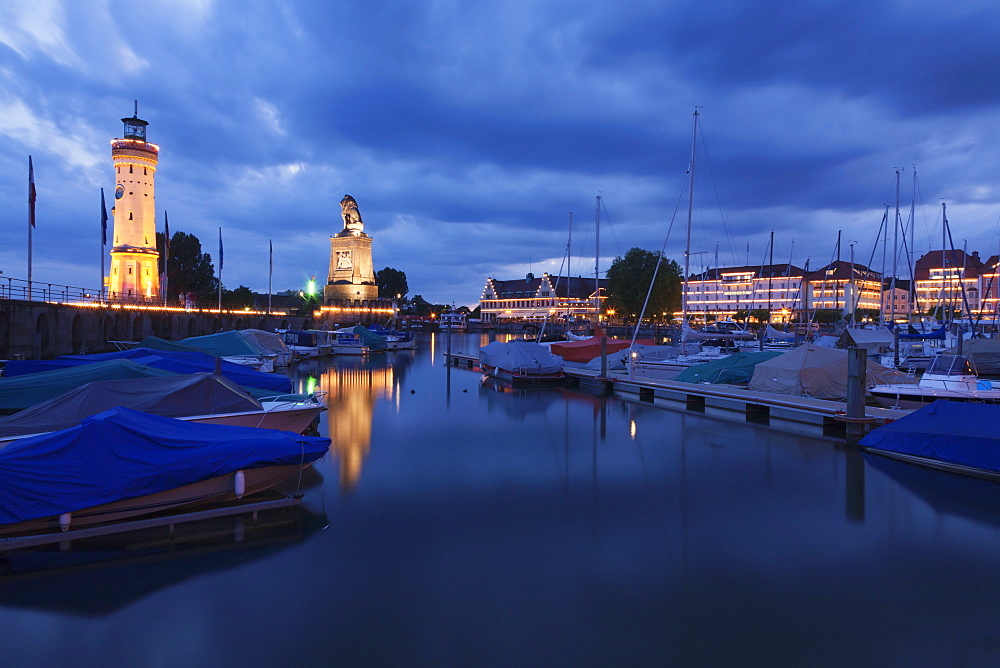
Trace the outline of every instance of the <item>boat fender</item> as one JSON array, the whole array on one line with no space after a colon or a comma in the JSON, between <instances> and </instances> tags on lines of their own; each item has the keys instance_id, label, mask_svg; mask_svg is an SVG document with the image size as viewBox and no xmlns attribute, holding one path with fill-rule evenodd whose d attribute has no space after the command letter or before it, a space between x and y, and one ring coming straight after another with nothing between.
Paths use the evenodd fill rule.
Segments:
<instances>
[{"instance_id":1,"label":"boat fender","mask_svg":"<svg viewBox=\"0 0 1000 668\"><path fill-rule=\"evenodd\" d=\"M59 518L59 525L61 531L67 531L70 527L72 520L72 513L67 512L60 515Z\"/></svg>"},{"instance_id":2,"label":"boat fender","mask_svg":"<svg viewBox=\"0 0 1000 668\"><path fill-rule=\"evenodd\" d=\"M234 477L234 491L237 498L242 498L245 493L246 489L245 475L242 470L238 470Z\"/></svg>"}]
</instances>

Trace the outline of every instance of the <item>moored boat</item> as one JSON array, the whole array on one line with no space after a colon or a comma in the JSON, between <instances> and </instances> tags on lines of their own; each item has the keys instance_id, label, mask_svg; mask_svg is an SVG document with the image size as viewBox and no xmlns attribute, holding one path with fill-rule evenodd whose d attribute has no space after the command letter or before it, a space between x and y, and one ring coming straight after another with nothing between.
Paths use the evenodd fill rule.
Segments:
<instances>
[{"instance_id":1,"label":"moored boat","mask_svg":"<svg viewBox=\"0 0 1000 668\"><path fill-rule=\"evenodd\" d=\"M561 361L549 352L547 348L537 343L521 340L505 342L495 341L479 349L480 368L488 375L516 385L528 385L561 384L564 378Z\"/></svg>"},{"instance_id":2,"label":"moored boat","mask_svg":"<svg viewBox=\"0 0 1000 668\"><path fill-rule=\"evenodd\" d=\"M183 375L90 382L4 418L0 418L0 444L25 436L56 431L74 426L86 417L120 406L146 413L201 423L266 428L302 433L326 407L314 396L293 395L289 397L258 400L234 383L216 374L201 373Z\"/></svg>"},{"instance_id":3,"label":"moored boat","mask_svg":"<svg viewBox=\"0 0 1000 668\"><path fill-rule=\"evenodd\" d=\"M274 487L320 458L329 449L330 439L304 436L283 431L185 422L119 407L84 419L79 425L52 433L19 439L0 449L0 536L121 520L193 504L232 500Z\"/></svg>"},{"instance_id":4,"label":"moored boat","mask_svg":"<svg viewBox=\"0 0 1000 668\"><path fill-rule=\"evenodd\" d=\"M1000 481L1000 438L995 429L1000 416L1000 406L937 400L898 420L874 429L860 440L861 447L870 452L896 459L933 468Z\"/></svg>"},{"instance_id":5,"label":"moored boat","mask_svg":"<svg viewBox=\"0 0 1000 668\"><path fill-rule=\"evenodd\" d=\"M897 382L878 384L869 387L868 392L882 407L919 408L939 399L960 402L1000 404L1000 389L994 387L990 381L979 379L975 367L966 356L943 354L934 357L927 366L927 370L914 382Z\"/></svg>"}]
</instances>

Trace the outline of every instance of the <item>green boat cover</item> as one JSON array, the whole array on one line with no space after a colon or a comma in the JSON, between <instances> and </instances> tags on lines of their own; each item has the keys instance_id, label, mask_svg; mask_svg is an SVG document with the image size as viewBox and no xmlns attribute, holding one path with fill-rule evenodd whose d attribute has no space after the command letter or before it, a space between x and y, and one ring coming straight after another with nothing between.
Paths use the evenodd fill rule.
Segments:
<instances>
[{"instance_id":1,"label":"green boat cover","mask_svg":"<svg viewBox=\"0 0 1000 668\"><path fill-rule=\"evenodd\" d=\"M103 361L11 377L0 377L0 414L10 414L37 404L85 384L98 380L112 380L136 378L174 376L174 372L137 363L129 359L113 359Z\"/></svg>"},{"instance_id":2,"label":"green boat cover","mask_svg":"<svg viewBox=\"0 0 1000 668\"><path fill-rule=\"evenodd\" d=\"M238 331L229 331L203 336L189 337L176 342L167 341L153 336L148 337L139 343L137 347L147 347L159 350L176 351L186 351L195 350L219 357L238 356L261 356L269 352L252 343Z\"/></svg>"},{"instance_id":3,"label":"green boat cover","mask_svg":"<svg viewBox=\"0 0 1000 668\"><path fill-rule=\"evenodd\" d=\"M683 382L721 384L736 384L749 383L755 367L759 363L780 356L781 352L745 351L740 351L722 359L693 366L681 372L674 380Z\"/></svg>"},{"instance_id":4,"label":"green boat cover","mask_svg":"<svg viewBox=\"0 0 1000 668\"><path fill-rule=\"evenodd\" d=\"M373 332L361 325L358 325L353 328L353 332L359 336L365 345L367 345L370 351L386 350L387 343L385 338Z\"/></svg>"}]
</instances>

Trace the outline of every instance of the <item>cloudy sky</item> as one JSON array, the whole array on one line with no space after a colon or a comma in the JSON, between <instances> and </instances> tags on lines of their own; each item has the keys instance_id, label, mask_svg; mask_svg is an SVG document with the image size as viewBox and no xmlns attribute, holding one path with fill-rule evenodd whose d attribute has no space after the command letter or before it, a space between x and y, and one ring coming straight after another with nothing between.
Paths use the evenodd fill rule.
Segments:
<instances>
[{"instance_id":1,"label":"cloudy sky","mask_svg":"<svg viewBox=\"0 0 1000 668\"><path fill-rule=\"evenodd\" d=\"M161 146L156 188L159 229L166 210L172 230L196 234L214 257L219 226L225 239L224 285L267 291L269 239L274 241L274 291L301 288L312 274L326 281L330 235L342 229L339 200L354 195L374 245L374 266L402 269L413 293L435 303L476 304L487 276L505 279L560 270L573 214L571 274L594 276L596 201L601 196L600 271L631 247L660 250L683 264L694 109L699 109L690 269L721 266L765 262L772 230L775 261L817 267L833 259L842 229L841 256L881 269L893 246L877 243L886 204L893 239L896 172L900 172L900 219L908 232L911 204L915 208L913 249L918 255L941 246L941 203L946 203L954 245L988 256L998 253L1000 122L1000 9L985 0L668 1L506 0L367 1L163 0L4 0L0 5L0 267L6 277L27 278L27 159L33 157L38 198L33 260L35 280L95 288L100 278L100 187L110 196L115 184L109 146L137 101L151 141Z\"/></svg>"}]
</instances>

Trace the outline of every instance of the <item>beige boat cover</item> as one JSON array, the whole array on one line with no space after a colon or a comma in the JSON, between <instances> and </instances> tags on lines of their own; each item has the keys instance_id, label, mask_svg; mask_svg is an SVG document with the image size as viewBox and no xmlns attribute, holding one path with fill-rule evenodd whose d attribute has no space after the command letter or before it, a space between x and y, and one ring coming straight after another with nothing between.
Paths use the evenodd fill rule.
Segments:
<instances>
[{"instance_id":1,"label":"beige boat cover","mask_svg":"<svg viewBox=\"0 0 1000 668\"><path fill-rule=\"evenodd\" d=\"M845 400L847 395L848 361L848 350L821 347L811 344L804 344L784 354L756 365L749 386L749 390L840 401ZM891 369L867 359L868 384L882 382Z\"/></svg>"}]
</instances>

